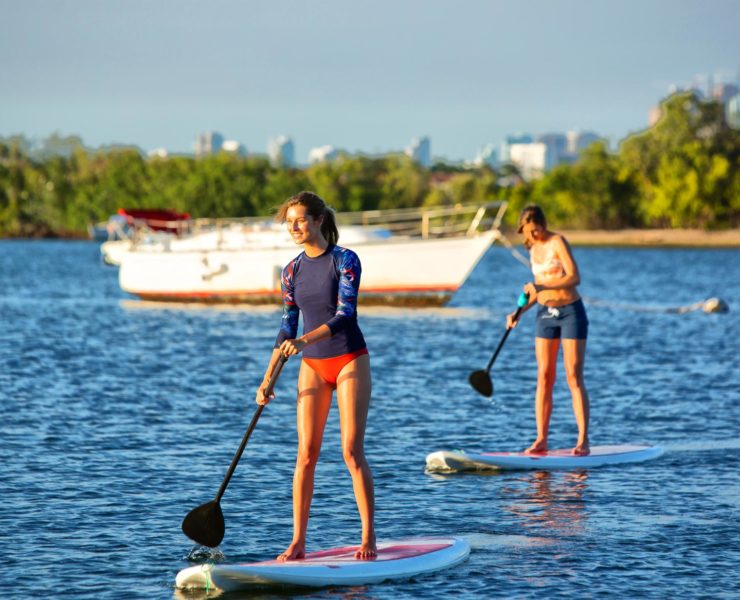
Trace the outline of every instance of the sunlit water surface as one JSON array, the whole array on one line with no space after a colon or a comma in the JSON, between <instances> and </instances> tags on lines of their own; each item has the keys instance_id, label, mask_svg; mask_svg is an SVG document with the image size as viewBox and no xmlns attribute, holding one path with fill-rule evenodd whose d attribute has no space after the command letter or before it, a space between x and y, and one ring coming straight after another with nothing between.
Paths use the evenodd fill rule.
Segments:
<instances>
[{"instance_id":1,"label":"sunlit water surface","mask_svg":"<svg viewBox=\"0 0 740 600\"><path fill-rule=\"evenodd\" d=\"M575 249L583 277L582 295L601 301L591 305L586 378L592 401L592 443L648 442L663 445L667 454L652 462L579 472L519 472L441 476L424 472L424 455L437 449L512 450L525 448L534 436L533 396L535 383L532 314L510 336L493 369L494 400L479 396L467 385L468 372L484 367L503 331L504 314L512 309L528 273L505 249L492 248L447 309L423 310L361 308L360 319L372 356L374 391L366 444L376 482L378 534L382 538L447 534L467 537L473 546L469 560L457 568L405 581L358 588L263 594L268 597L396 599L455 595L462 598L647 597L737 597L740 592L739 373L740 252L728 250ZM279 325L277 308L220 308L146 304L120 292L115 269L100 265L97 245L88 242L0 242L0 395L3 468L0 472L3 594L15 597L68 597L77 599L190 597L174 590L174 579L194 547L180 531L180 520L190 509L213 498L254 410L253 397ZM291 537L291 480L295 449L294 392L298 361L290 362L277 386L277 398L263 414L222 502L228 531L220 550L228 561L269 559L284 549ZM358 542L359 526L349 478L342 463L336 407L331 413L318 472L309 533L309 550ZM552 446L572 446L577 435L565 379L560 369L551 428ZM640 312L608 306L608 302L653 308L684 306L717 295L730 304L730 314Z\"/></svg>"}]
</instances>

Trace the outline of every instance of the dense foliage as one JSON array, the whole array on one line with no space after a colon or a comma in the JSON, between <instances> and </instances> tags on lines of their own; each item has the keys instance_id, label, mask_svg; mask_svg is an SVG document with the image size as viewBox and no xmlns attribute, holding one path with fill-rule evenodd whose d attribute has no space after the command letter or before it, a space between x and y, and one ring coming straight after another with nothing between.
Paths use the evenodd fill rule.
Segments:
<instances>
[{"instance_id":1,"label":"dense foliage","mask_svg":"<svg viewBox=\"0 0 740 600\"><path fill-rule=\"evenodd\" d=\"M302 169L272 167L265 157L240 157L224 153L202 158L185 157L147 158L136 148L85 149L78 138L49 138L45 153L31 152L22 137L0 141L0 237L84 235L90 223L102 221L120 208L166 208L189 213L194 217L232 217L268 214L287 197L303 189L313 189L340 211L443 205L501 199L511 202L507 217L512 223L523 205L533 201L543 206L553 226L575 228L674 227L723 228L740 226L740 133L727 126L720 103L704 101L692 93L679 93L668 98L661 104L662 116L655 126L625 139L614 154L601 142L590 146L574 164L560 165L540 179L525 183L510 164L497 171L484 167L469 169L440 164L426 170L401 154L376 158L346 155Z\"/></svg>"}]
</instances>

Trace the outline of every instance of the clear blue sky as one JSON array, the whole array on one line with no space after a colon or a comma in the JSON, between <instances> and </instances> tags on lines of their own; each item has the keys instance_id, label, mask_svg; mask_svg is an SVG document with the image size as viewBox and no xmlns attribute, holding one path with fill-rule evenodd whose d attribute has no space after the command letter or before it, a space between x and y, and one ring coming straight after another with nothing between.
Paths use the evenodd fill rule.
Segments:
<instances>
[{"instance_id":1,"label":"clear blue sky","mask_svg":"<svg viewBox=\"0 0 740 600\"><path fill-rule=\"evenodd\" d=\"M245 144L250 152L265 152L268 139L282 133L294 138L298 159L303 161L311 147L327 144L350 151L377 152L403 149L414 136L430 135L433 154L451 159L472 158L480 147L515 132L543 133L573 129L592 130L616 141L645 126L649 109L674 84L705 83L707 74L735 83L740 65L740 0L425 0L321 1L201 0L0 0L0 137L18 133L40 139L54 132L80 135L89 146L119 142L188 153L199 131L214 130Z\"/></svg>"}]
</instances>

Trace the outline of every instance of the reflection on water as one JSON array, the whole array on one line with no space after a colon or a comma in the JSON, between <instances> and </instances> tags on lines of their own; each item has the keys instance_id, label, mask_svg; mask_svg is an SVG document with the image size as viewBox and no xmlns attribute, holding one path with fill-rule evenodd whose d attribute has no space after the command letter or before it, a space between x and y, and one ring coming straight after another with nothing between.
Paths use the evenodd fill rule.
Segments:
<instances>
[{"instance_id":1,"label":"reflection on water","mask_svg":"<svg viewBox=\"0 0 740 600\"><path fill-rule=\"evenodd\" d=\"M588 471L567 471L561 472L533 471L508 485L501 488L504 510L519 518L525 527L542 528L563 534L574 535L582 533L587 514L584 495L588 487ZM513 496L513 502L507 502L506 495Z\"/></svg>"}]
</instances>

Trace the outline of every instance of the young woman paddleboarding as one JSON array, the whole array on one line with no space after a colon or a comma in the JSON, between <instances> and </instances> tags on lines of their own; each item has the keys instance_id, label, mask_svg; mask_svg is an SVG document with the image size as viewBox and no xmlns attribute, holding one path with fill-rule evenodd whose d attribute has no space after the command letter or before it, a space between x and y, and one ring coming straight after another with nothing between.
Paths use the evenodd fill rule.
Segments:
<instances>
[{"instance_id":1,"label":"young woman paddleboarding","mask_svg":"<svg viewBox=\"0 0 740 600\"><path fill-rule=\"evenodd\" d=\"M521 311L520 315L536 304L537 308L535 346L538 371L535 405L537 429L537 438L525 452L534 454L547 452L549 424L552 409L552 393L555 379L558 350L562 344L564 365L579 433L577 442L572 451L574 455L589 455L589 400L584 381L584 364L588 324L585 308L577 290L580 280L579 271L568 244L564 237L548 229L545 216L540 206L530 205L524 208L519 219L518 233L523 233L525 246L529 251L534 281L526 284L523 289L530 301ZM507 327L516 327L515 312L507 315Z\"/></svg>"},{"instance_id":2,"label":"young woman paddleboarding","mask_svg":"<svg viewBox=\"0 0 740 600\"><path fill-rule=\"evenodd\" d=\"M283 561L299 559L305 556L307 526L314 485L314 476L333 392L337 391L343 456L350 473L362 525L361 543L354 557L371 560L377 553L374 525L374 491L372 474L364 453L364 438L371 393L371 377L369 356L363 335L358 325L356 308L361 272L360 261L355 253L337 245L338 233L333 212L317 194L302 192L287 200L278 211L277 220L286 223L294 242L304 250L283 269L281 281L283 305L282 322L270 362L256 396L257 404L267 404L266 388L281 354L287 357L303 352L298 381L297 414L298 448L293 483L293 538L289 546L277 559ZM303 314L304 334L297 336L299 313Z\"/></svg>"}]
</instances>

